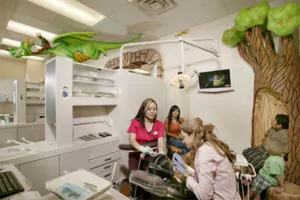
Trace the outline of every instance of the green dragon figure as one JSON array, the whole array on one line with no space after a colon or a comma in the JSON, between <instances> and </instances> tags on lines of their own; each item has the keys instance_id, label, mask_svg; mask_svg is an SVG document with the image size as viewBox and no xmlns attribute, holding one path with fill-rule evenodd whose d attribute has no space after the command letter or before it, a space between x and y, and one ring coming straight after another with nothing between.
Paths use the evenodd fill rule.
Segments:
<instances>
[{"instance_id":1,"label":"green dragon figure","mask_svg":"<svg viewBox=\"0 0 300 200\"><path fill-rule=\"evenodd\" d=\"M124 44L138 41L141 37L142 33L133 39L126 42L105 42L89 40L89 38L92 38L98 33L94 32L73 32L69 33L61 34L57 36L52 40L52 44L56 46L51 46L49 42L43 37L39 34L36 36L41 40L42 48L38 50L34 50L35 48L34 43L30 43L28 39L24 42L21 43L20 47L16 48L16 47L8 49L12 57L18 58L24 56L39 55L44 54L62 56L72 58L76 62L83 62L91 59L95 60L99 58L100 54L101 53L106 56L108 50L118 49Z\"/></svg>"}]
</instances>

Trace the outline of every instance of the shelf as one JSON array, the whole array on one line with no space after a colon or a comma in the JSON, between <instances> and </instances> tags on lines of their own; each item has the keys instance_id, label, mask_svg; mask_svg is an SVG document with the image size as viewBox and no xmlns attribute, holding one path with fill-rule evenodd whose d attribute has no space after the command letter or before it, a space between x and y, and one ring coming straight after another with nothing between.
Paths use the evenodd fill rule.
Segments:
<instances>
[{"instance_id":1,"label":"shelf","mask_svg":"<svg viewBox=\"0 0 300 200\"><path fill-rule=\"evenodd\" d=\"M100 83L88 81L74 80L72 81L76 83L92 84L100 85L109 86L117 86L114 84L104 83Z\"/></svg>"},{"instance_id":2,"label":"shelf","mask_svg":"<svg viewBox=\"0 0 300 200\"><path fill-rule=\"evenodd\" d=\"M13 101L0 101L0 104L13 104Z\"/></svg>"},{"instance_id":3,"label":"shelf","mask_svg":"<svg viewBox=\"0 0 300 200\"><path fill-rule=\"evenodd\" d=\"M114 70L101 67L94 66L86 64L78 63L74 63L73 61L73 66L76 67L90 68L91 69L100 71L104 70L102 71L115 72L113 73L118 72L118 70Z\"/></svg>"},{"instance_id":4,"label":"shelf","mask_svg":"<svg viewBox=\"0 0 300 200\"><path fill-rule=\"evenodd\" d=\"M31 100L27 99L26 102L26 104L33 104L31 105L38 104L44 104L45 102L45 100Z\"/></svg>"},{"instance_id":5,"label":"shelf","mask_svg":"<svg viewBox=\"0 0 300 200\"><path fill-rule=\"evenodd\" d=\"M73 106L105 106L112 105L110 106L118 105L118 100L115 98L101 98L83 97L73 97Z\"/></svg>"},{"instance_id":6,"label":"shelf","mask_svg":"<svg viewBox=\"0 0 300 200\"><path fill-rule=\"evenodd\" d=\"M28 84L40 85L44 85L44 82L25 82Z\"/></svg>"},{"instance_id":7,"label":"shelf","mask_svg":"<svg viewBox=\"0 0 300 200\"><path fill-rule=\"evenodd\" d=\"M83 75L74 74L73 77L80 77L89 78L102 80L106 80L114 82L116 80L107 78L100 77L96 77Z\"/></svg>"}]
</instances>

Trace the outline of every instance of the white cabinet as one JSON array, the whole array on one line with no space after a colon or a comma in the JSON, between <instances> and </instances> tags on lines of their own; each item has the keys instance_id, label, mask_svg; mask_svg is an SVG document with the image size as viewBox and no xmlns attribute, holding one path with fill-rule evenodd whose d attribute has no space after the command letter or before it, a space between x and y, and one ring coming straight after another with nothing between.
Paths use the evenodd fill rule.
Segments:
<instances>
[{"instance_id":1,"label":"white cabinet","mask_svg":"<svg viewBox=\"0 0 300 200\"><path fill-rule=\"evenodd\" d=\"M88 165L88 156L89 152L88 149L81 149L83 150L79 150L62 154L60 156L60 175L64 175L64 172L70 172L75 171L79 169L84 169L89 170Z\"/></svg>"},{"instance_id":2,"label":"white cabinet","mask_svg":"<svg viewBox=\"0 0 300 200\"><path fill-rule=\"evenodd\" d=\"M6 142L8 139L17 140L17 128L0 128L0 148L2 147L11 146L11 144L7 144Z\"/></svg>"},{"instance_id":3,"label":"white cabinet","mask_svg":"<svg viewBox=\"0 0 300 200\"><path fill-rule=\"evenodd\" d=\"M27 82L26 87L26 104L44 104L45 98L45 90L44 83L40 82Z\"/></svg>"},{"instance_id":4,"label":"white cabinet","mask_svg":"<svg viewBox=\"0 0 300 200\"><path fill-rule=\"evenodd\" d=\"M113 170L114 163L119 163L120 155L118 148L118 142L113 142L104 144L72 152L65 153L60 155L60 175L63 175L65 171L70 172L80 169L85 169L90 171L95 174L110 180Z\"/></svg>"},{"instance_id":5,"label":"white cabinet","mask_svg":"<svg viewBox=\"0 0 300 200\"><path fill-rule=\"evenodd\" d=\"M85 64L73 63L73 105L76 106L101 105L117 105L117 91L118 93L117 83L118 71L108 69L104 68L87 65Z\"/></svg>"},{"instance_id":6,"label":"white cabinet","mask_svg":"<svg viewBox=\"0 0 300 200\"><path fill-rule=\"evenodd\" d=\"M41 125L28 126L20 127L18 129L18 140L21 141L19 140L23 137L30 141L34 142L41 141L45 139L45 125L43 124Z\"/></svg>"},{"instance_id":7,"label":"white cabinet","mask_svg":"<svg viewBox=\"0 0 300 200\"><path fill-rule=\"evenodd\" d=\"M59 177L59 156L53 156L55 157L50 157L48 158L35 161L23 164L21 164L19 168L21 173L31 182L32 186L31 190L39 191L41 195L44 195L50 192L45 188L45 182L55 178Z\"/></svg>"}]
</instances>

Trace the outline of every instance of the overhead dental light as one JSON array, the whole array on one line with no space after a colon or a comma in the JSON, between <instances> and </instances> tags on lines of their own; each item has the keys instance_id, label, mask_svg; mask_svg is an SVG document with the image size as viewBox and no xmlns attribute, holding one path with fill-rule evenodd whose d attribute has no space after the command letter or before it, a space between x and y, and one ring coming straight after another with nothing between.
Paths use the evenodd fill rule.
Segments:
<instances>
[{"instance_id":1,"label":"overhead dental light","mask_svg":"<svg viewBox=\"0 0 300 200\"><path fill-rule=\"evenodd\" d=\"M180 43L181 55L181 68L178 72L169 82L169 84L176 87L180 89L185 89L190 87L191 86L196 84L198 80L198 72L194 71L189 72L185 72L184 65L184 43L199 49L210 53L217 57L221 56L219 54L219 46L217 40L213 39L202 39L198 38L190 39L179 37L178 39L174 40L164 40L150 41L142 42L130 43L124 44L120 49L120 53L119 64L121 71L123 68L123 52L125 47L132 47L150 45L161 44ZM201 46L195 43L195 41L212 41L215 43L216 47L215 49L207 48Z\"/></svg>"},{"instance_id":2,"label":"overhead dental light","mask_svg":"<svg viewBox=\"0 0 300 200\"><path fill-rule=\"evenodd\" d=\"M91 27L98 23L100 21L107 17L104 16L104 15L84 5L77 1L71 0L27 0L32 3L33 3L57 13L65 16L71 19Z\"/></svg>"}]
</instances>

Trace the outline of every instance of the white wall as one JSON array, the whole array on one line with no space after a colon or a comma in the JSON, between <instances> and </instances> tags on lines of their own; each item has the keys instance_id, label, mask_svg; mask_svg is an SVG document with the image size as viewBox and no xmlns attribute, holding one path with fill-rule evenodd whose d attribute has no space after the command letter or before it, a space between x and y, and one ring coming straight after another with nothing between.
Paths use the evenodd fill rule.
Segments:
<instances>
[{"instance_id":1,"label":"white wall","mask_svg":"<svg viewBox=\"0 0 300 200\"><path fill-rule=\"evenodd\" d=\"M178 94L178 99L174 102L180 102L182 110L182 114L188 113L188 118L199 117L206 123L213 123L217 129L217 135L239 153L251 144L251 131L253 100L253 94L254 74L250 66L243 61L239 55L236 49L232 49L222 44L221 40L223 31L229 28L233 25L235 14L216 21L192 28L186 38L210 38L219 40L220 50L220 56L218 59L213 55L193 47L185 46L185 63L189 63L184 71L190 71L195 70L199 72L219 69L230 68L232 75L232 86L236 89L232 92L226 93L212 94L198 93L198 84L191 88ZM172 45L161 45L159 51L161 53L165 70L165 80L168 81L175 75L179 69L180 61L180 56L179 45ZM168 92L167 98L171 104L174 100L173 93ZM205 42L196 42L199 44L214 48L213 43ZM175 39L173 35L161 39Z\"/></svg>"},{"instance_id":2,"label":"white wall","mask_svg":"<svg viewBox=\"0 0 300 200\"><path fill-rule=\"evenodd\" d=\"M26 81L29 82L41 82L45 77L45 67L43 62L32 60L27 60L26 63Z\"/></svg>"},{"instance_id":3,"label":"white wall","mask_svg":"<svg viewBox=\"0 0 300 200\"><path fill-rule=\"evenodd\" d=\"M20 79L24 79L25 77L26 69L25 62L24 60L10 59L0 58L0 76L11 77L11 78Z\"/></svg>"}]
</instances>

